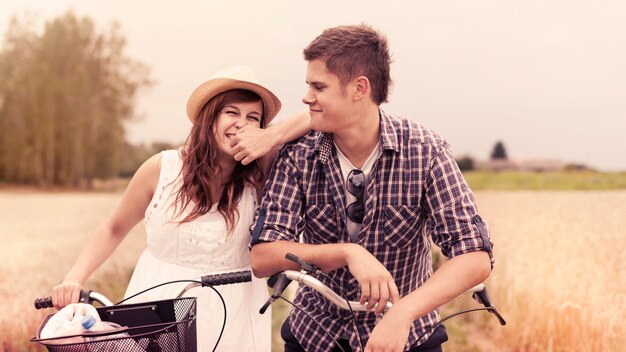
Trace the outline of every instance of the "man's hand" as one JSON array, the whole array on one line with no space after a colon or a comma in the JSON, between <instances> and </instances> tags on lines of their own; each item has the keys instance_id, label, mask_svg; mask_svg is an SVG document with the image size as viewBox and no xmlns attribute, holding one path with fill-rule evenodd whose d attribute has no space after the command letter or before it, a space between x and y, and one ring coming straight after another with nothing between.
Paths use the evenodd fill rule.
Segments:
<instances>
[{"instance_id":1,"label":"man's hand","mask_svg":"<svg viewBox=\"0 0 626 352\"><path fill-rule=\"evenodd\" d=\"M280 141L280 137L271 129L263 129L251 126L243 126L233 138L233 141L231 145L233 148L235 160L239 161L244 165L246 165L270 152L273 148L277 147Z\"/></svg>"},{"instance_id":2,"label":"man's hand","mask_svg":"<svg viewBox=\"0 0 626 352\"><path fill-rule=\"evenodd\" d=\"M402 352L408 340L409 331L413 322L406 309L403 309L399 306L394 306L386 313L382 319L376 326L370 335L368 342L365 348L365 352Z\"/></svg>"},{"instance_id":3,"label":"man's hand","mask_svg":"<svg viewBox=\"0 0 626 352\"><path fill-rule=\"evenodd\" d=\"M358 282L361 288L361 292L360 303L364 305L367 301L367 309L370 310L378 303L375 311L377 315L381 313L390 299L393 304L399 300L399 293L397 287L393 278L387 269L374 256L361 246L356 245L351 247L346 259L346 264L350 272Z\"/></svg>"}]
</instances>

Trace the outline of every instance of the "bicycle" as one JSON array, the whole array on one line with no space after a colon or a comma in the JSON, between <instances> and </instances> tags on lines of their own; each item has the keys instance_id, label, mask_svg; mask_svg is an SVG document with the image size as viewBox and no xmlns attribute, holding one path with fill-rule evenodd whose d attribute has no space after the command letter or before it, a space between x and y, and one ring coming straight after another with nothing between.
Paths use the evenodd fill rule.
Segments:
<instances>
[{"instance_id":1,"label":"bicycle","mask_svg":"<svg viewBox=\"0 0 626 352\"><path fill-rule=\"evenodd\" d=\"M81 293L81 302L89 303L92 299L104 305L97 309L102 320L112 321L127 326L129 331L136 330L128 337L135 343L147 340L140 345L148 352L157 351L187 351L191 352L196 350L195 311L195 298L181 298L186 291L197 286L210 287L227 284L251 281L251 271L242 271L220 274L203 276L200 281L184 280L164 283L159 286L171 283L185 281L192 281L175 299L140 303L125 305L114 304L103 295L96 292L88 291ZM317 275L326 275L315 266L302 260L293 254L287 253L286 258L297 263L300 267L300 271L288 270L276 274L268 279L268 284L272 289L271 295L259 311L262 315L269 306L279 298L300 309L282 295L285 289L294 281L312 288L321 294L332 303L342 309L352 311L367 311L366 305L354 301L350 301L316 278ZM170 321L155 323L153 321L160 311L153 308L154 304L160 302L173 302L180 300L193 300L193 306L187 314L188 318L177 321ZM485 310L495 315L502 326L507 323L490 301L485 284L480 284L467 291L480 304L485 307L465 310L452 314L442 319L432 327L432 331L445 321L453 317L466 313ZM162 344L160 341L163 331L171 330L174 326L188 322L192 323L187 325L176 339L185 341L184 348ZM83 345L95 342L88 342L77 344L82 348L58 349L59 345L46 344L45 340L34 338L30 341L42 343L52 352L66 352L84 351ZM122 312L133 312L136 307L140 309L151 308L148 315L141 309L136 312L144 312L138 315L126 314L125 320L115 314L118 310ZM51 297L43 299L36 299L35 304L37 309L52 306ZM392 307L392 303L388 302L383 310L383 314ZM336 346L343 349L334 338ZM332 338L331 334L322 327L325 332ZM128 319L128 315L132 315L134 319ZM219 337L214 349L219 345ZM224 320L220 337L225 325ZM110 314L107 309L113 309ZM222 298L225 312L226 307ZM116 331L109 334L120 332Z\"/></svg>"},{"instance_id":2,"label":"bicycle","mask_svg":"<svg viewBox=\"0 0 626 352\"><path fill-rule=\"evenodd\" d=\"M271 304L279 298L290 304L297 309L301 309L281 295L284 291L293 280L300 284L308 286L312 288L321 294L332 303L341 309L348 310L352 313L352 319L355 323L353 327L357 333L358 338L361 350L365 350L358 331L356 328L356 320L354 316L354 311L368 311L366 304L354 301L349 301L345 296L338 294L325 284L318 280L315 276L322 275L326 276L335 286L339 286L331 278L314 265L303 261L299 258L291 253L287 253L286 258L296 263L300 266L300 271L288 270L277 273L268 279L268 285L273 288L272 293L265 304L260 310L261 314ZM459 315L478 311L487 311L494 315L502 326L506 325L506 321L493 305L489 297L486 286L481 283L468 290L463 294L471 294L473 299L485 307L463 310L442 318L428 332L434 331L438 327L444 322ZM322 330L333 339L334 343L341 351L345 351L334 337L321 325ZM393 306L391 302L387 302L382 314L386 313L389 309ZM419 340L427 331L417 339ZM375 305L373 309L377 309Z\"/></svg>"},{"instance_id":3,"label":"bicycle","mask_svg":"<svg viewBox=\"0 0 626 352\"><path fill-rule=\"evenodd\" d=\"M219 336L213 350L218 347L226 322L226 305L222 296L213 286L227 285L252 281L250 270L201 276L200 280L178 280L165 282L142 291L119 302L114 303L103 294L89 290L84 290L80 292L79 303L90 303L97 302L103 306L96 308L101 320L119 324L123 328L106 331L42 339L39 334L52 315L45 316L36 334L30 341L43 345L51 352L74 352L107 350L114 343L118 351L137 350L152 352L193 352L197 351L196 330L196 297L182 297L186 292L195 287L208 287L214 290L220 299L224 309L224 318ZM161 286L185 282L190 283L179 292L175 298L162 300L128 304L121 304L127 300ZM36 298L34 304L36 309L48 308L53 307L52 297ZM97 337L97 340L72 343L55 343L56 340L66 339L70 337ZM119 333L127 333L127 336L119 337Z\"/></svg>"}]
</instances>

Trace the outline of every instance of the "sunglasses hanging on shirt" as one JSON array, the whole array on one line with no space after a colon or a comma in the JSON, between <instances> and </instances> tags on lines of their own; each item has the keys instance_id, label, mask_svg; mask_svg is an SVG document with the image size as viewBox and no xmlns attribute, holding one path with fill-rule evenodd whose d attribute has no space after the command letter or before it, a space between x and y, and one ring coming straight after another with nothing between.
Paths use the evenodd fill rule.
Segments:
<instances>
[{"instance_id":1,"label":"sunglasses hanging on shirt","mask_svg":"<svg viewBox=\"0 0 626 352\"><path fill-rule=\"evenodd\" d=\"M347 213L348 217L352 222L357 223L362 223L364 216L364 200L365 176L362 170L358 169L354 169L348 174L347 181L347 191L357 199L352 203L347 206Z\"/></svg>"}]
</instances>

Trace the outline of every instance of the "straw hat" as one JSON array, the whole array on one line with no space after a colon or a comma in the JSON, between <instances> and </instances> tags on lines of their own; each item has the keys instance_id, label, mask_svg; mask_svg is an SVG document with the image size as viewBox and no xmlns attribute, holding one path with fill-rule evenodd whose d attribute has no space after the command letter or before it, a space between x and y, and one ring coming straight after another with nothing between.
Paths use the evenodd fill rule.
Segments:
<instances>
[{"instance_id":1,"label":"straw hat","mask_svg":"<svg viewBox=\"0 0 626 352\"><path fill-rule=\"evenodd\" d=\"M271 91L261 85L255 73L250 67L242 65L238 65L221 70L217 72L207 81L196 88L192 93L187 103L186 112L189 119L193 123L203 106L212 98L218 94L233 89L243 89L251 91L259 95L263 101L265 126L274 118L281 108L281 102Z\"/></svg>"}]
</instances>

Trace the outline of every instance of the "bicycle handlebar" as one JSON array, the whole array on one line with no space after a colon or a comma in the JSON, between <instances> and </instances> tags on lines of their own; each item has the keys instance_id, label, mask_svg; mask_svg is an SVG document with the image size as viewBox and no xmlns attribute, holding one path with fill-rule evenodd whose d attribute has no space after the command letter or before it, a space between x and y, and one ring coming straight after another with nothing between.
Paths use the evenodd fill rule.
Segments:
<instances>
[{"instance_id":1,"label":"bicycle handlebar","mask_svg":"<svg viewBox=\"0 0 626 352\"><path fill-rule=\"evenodd\" d=\"M294 281L310 287L321 294L332 303L341 309L357 311L367 311L366 305L363 305L359 302L346 300L311 274L315 273L305 270L299 271L291 270L287 270L276 274L268 280L268 285L273 288L273 292L265 304L260 310L261 315L279 297L290 283ZM199 286L216 286L247 282L251 282L252 274L250 270L244 270L242 271L214 274L202 276L200 282L195 282L186 286L176 298L180 298L187 290ZM473 298L479 303L486 307L491 308L490 312L496 316L502 325L507 324L492 304L487 293L485 285L481 283L470 289L465 293L471 293ZM80 292L79 303L91 303L95 300L104 306L111 306L115 304L102 294L89 290L83 290ZM35 299L34 305L36 309L48 308L53 307L52 298L49 297ZM382 312L385 313L393 306L391 302L388 302ZM317 271L317 267L311 266L313 270ZM294 260L299 258L292 255Z\"/></svg>"},{"instance_id":2,"label":"bicycle handlebar","mask_svg":"<svg viewBox=\"0 0 626 352\"><path fill-rule=\"evenodd\" d=\"M247 282L250 282L252 276L250 270L246 270L242 271L232 272L218 274L208 275L202 276L201 280L203 286L209 285L214 286L231 284Z\"/></svg>"},{"instance_id":3,"label":"bicycle handlebar","mask_svg":"<svg viewBox=\"0 0 626 352\"><path fill-rule=\"evenodd\" d=\"M178 297L180 297L188 290L194 287L201 286L215 286L224 285L247 282L251 281L251 270L245 270L243 271L229 272L225 273L213 274L202 276L200 282L187 285L181 292ZM89 290L80 290L79 299L78 303L86 303L90 304L95 301L105 306L111 306L115 304L106 297L106 296L100 293ZM34 305L36 309L50 308L53 307L52 296L37 298L35 298Z\"/></svg>"},{"instance_id":4,"label":"bicycle handlebar","mask_svg":"<svg viewBox=\"0 0 626 352\"><path fill-rule=\"evenodd\" d=\"M347 301L326 285L316 278L312 276L307 272L301 271L287 270L277 274L269 280L277 282L280 275L284 275L287 280L291 281L295 281L299 283L310 287L321 294L332 303L340 308L347 310L360 311L367 311L367 307L359 302L353 301ZM481 297L486 297L486 289L485 285L481 283L468 290L465 294L477 294ZM391 302L387 302L383 312L386 313L393 305ZM475 298L480 303L485 304L485 306L491 306L490 302L486 303ZM375 310L376 306L371 309Z\"/></svg>"},{"instance_id":5,"label":"bicycle handlebar","mask_svg":"<svg viewBox=\"0 0 626 352\"><path fill-rule=\"evenodd\" d=\"M321 294L332 303L341 309L357 311L367 311L367 307L359 302L353 301L347 301L342 297L326 285L308 273L291 270L287 270L281 273L289 280L292 280L310 287ZM392 302L388 302L382 312L385 313L392 307ZM371 309L375 310L376 306Z\"/></svg>"},{"instance_id":6,"label":"bicycle handlebar","mask_svg":"<svg viewBox=\"0 0 626 352\"><path fill-rule=\"evenodd\" d=\"M278 299L289 284L294 281L312 288L321 294L332 303L342 309L356 311L367 311L366 305L362 305L360 302L348 301L335 292L326 285L313 276L319 273L319 268L309 263L304 262L299 258L291 253L287 253L286 258L300 265L302 271L287 270L276 274L268 279L268 285L273 288L273 292L259 312L263 314L268 307L277 299ZM487 293L487 289L485 285L481 283L467 290L464 294L472 294L472 296L478 303L483 305L493 314L497 317L501 325L506 325L505 321L492 304ZM388 301L382 313L386 313L393 305ZM376 310L377 304L371 309Z\"/></svg>"},{"instance_id":7,"label":"bicycle handlebar","mask_svg":"<svg viewBox=\"0 0 626 352\"><path fill-rule=\"evenodd\" d=\"M79 295L79 299L78 303L86 303L91 304L94 300L105 306L110 306L114 304L107 297L100 293L89 290L81 290ZM35 298L34 305L36 309L50 308L53 307L52 297L49 296L44 298Z\"/></svg>"}]
</instances>

